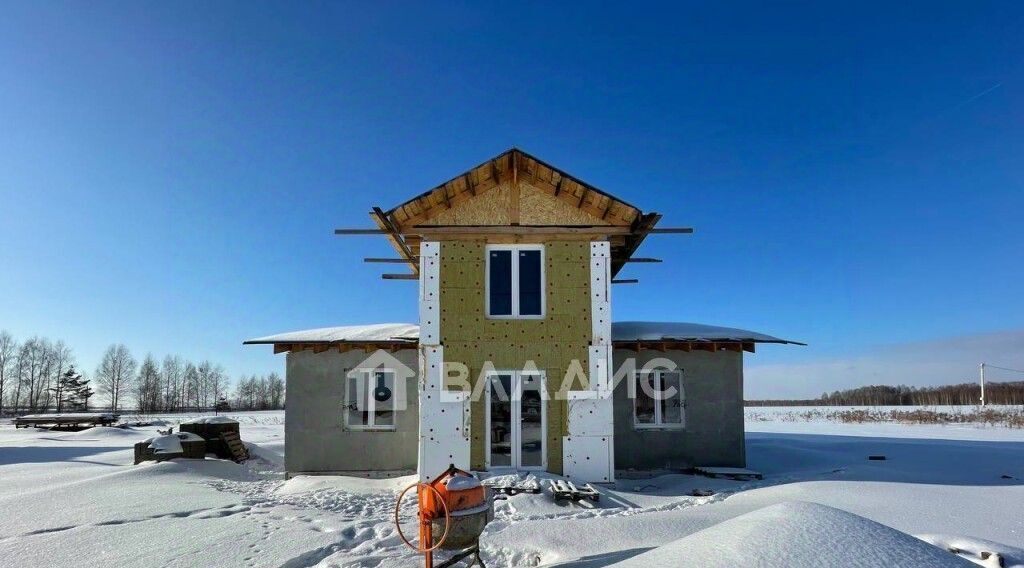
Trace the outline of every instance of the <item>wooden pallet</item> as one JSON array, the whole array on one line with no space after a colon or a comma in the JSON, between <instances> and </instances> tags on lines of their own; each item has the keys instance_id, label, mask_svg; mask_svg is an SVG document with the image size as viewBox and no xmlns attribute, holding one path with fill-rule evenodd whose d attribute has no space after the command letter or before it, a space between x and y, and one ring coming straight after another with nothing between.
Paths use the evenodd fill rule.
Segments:
<instances>
[{"instance_id":1,"label":"wooden pallet","mask_svg":"<svg viewBox=\"0 0 1024 568\"><path fill-rule=\"evenodd\" d=\"M231 459L236 462L241 462L249 458L250 456L247 449L241 440L237 432L229 431L221 432L220 437L231 453Z\"/></svg>"},{"instance_id":2,"label":"wooden pallet","mask_svg":"<svg viewBox=\"0 0 1024 568\"><path fill-rule=\"evenodd\" d=\"M550 487L554 498L556 502L565 500L574 501L580 501L586 499L595 502L599 500L600 495L594 487L589 483L582 487L578 487L570 481L554 479L550 481Z\"/></svg>"},{"instance_id":3,"label":"wooden pallet","mask_svg":"<svg viewBox=\"0 0 1024 568\"><path fill-rule=\"evenodd\" d=\"M488 485L494 493L499 494L513 496L523 493L538 494L543 490L538 482L534 481L533 482L513 483L509 483L501 485Z\"/></svg>"}]
</instances>

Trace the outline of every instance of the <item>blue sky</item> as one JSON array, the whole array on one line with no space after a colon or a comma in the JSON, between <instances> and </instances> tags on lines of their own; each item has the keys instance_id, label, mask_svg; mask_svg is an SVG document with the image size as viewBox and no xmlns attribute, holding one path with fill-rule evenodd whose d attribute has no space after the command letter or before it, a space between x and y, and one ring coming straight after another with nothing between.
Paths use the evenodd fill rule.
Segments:
<instances>
[{"instance_id":1,"label":"blue sky","mask_svg":"<svg viewBox=\"0 0 1024 568\"><path fill-rule=\"evenodd\" d=\"M191 10L167 3L9 3L0 22L0 323L21 339L34 334L67 340L90 371L107 343L124 341L139 356L148 351L221 361L233 375L283 370L283 358L240 344L244 338L295 329L351 323L415 320L415 283L379 281L380 267L361 264L362 257L391 254L383 239L333 237L335 226L366 226L371 205L392 206L514 145L664 218L663 225L696 227L695 235L651 237L639 254L666 259L663 265L630 266L622 275L642 282L615 288L615 319L664 319L738 326L805 341L809 347L765 347L748 362L748 396L798 396L875 380L826 370L906 346L935 345L922 359L934 364L952 338L1011 337L1008 347L983 356L1024 365L1024 230L1024 98L1024 6L1014 3L782 3L551 6L546 4L307 4L219 3ZM945 373L912 366L882 380L923 384L971 377L977 354L953 361Z\"/></svg>"}]
</instances>

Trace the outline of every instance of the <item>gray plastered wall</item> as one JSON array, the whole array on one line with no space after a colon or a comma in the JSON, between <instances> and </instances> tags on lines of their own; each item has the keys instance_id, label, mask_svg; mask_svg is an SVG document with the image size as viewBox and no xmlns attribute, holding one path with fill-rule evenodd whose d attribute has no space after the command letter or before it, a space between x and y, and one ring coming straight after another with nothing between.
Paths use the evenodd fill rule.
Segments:
<instances>
[{"instance_id":1,"label":"gray plastered wall","mask_svg":"<svg viewBox=\"0 0 1024 568\"><path fill-rule=\"evenodd\" d=\"M637 368L656 356L670 359L682 368L686 395L686 422L684 430L638 430L634 428L632 400L628 398L627 378L617 383L614 394L615 466L619 470L653 470L701 465L741 467L745 466L742 353L727 351L641 351L639 358L633 350L615 349L612 363L616 371L627 358L636 358ZM286 414L286 470L290 473L387 472L415 470L417 461L418 419L417 378L409 378L406 384L407 410L397 413L395 431L348 431L344 425L344 376L371 354L360 351L340 352L333 350L317 354L307 350L288 354L287 359L288 410ZM391 354L413 370L418 369L418 355L416 349L405 349Z\"/></svg>"},{"instance_id":2,"label":"gray plastered wall","mask_svg":"<svg viewBox=\"0 0 1024 568\"><path fill-rule=\"evenodd\" d=\"M727 351L641 351L639 357L634 350L616 349L613 353L614 367L617 371L628 358L635 358L638 369L653 358L668 358L682 369L685 395L685 427L681 429L638 429L634 427L633 400L629 398L628 381L632 380L630 375L618 382L614 391L615 462L617 470L651 470L706 466L745 467L742 353Z\"/></svg>"},{"instance_id":3,"label":"gray plastered wall","mask_svg":"<svg viewBox=\"0 0 1024 568\"><path fill-rule=\"evenodd\" d=\"M418 416L417 379L415 375L406 380L406 410L395 413L395 431L351 431L346 428L344 414L345 378L347 373L372 354L358 349L341 353L333 349L319 354L308 350L288 354L286 368L288 398L286 415L286 470L291 474L306 473L377 472L415 470L417 462ZM417 349L404 349L390 354L414 371L419 367Z\"/></svg>"}]
</instances>

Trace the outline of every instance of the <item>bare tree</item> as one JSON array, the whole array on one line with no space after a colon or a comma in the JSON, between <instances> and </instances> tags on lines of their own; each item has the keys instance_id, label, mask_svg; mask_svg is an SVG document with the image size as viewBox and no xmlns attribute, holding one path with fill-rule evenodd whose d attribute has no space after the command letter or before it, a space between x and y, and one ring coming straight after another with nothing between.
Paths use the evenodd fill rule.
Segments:
<instances>
[{"instance_id":1,"label":"bare tree","mask_svg":"<svg viewBox=\"0 0 1024 568\"><path fill-rule=\"evenodd\" d=\"M181 384L184 377L184 367L181 358L176 355L172 356L168 354L163 360L161 372L163 380L163 399L164 409L169 410L176 410L179 408L182 389Z\"/></svg>"},{"instance_id":2,"label":"bare tree","mask_svg":"<svg viewBox=\"0 0 1024 568\"><path fill-rule=\"evenodd\" d=\"M104 354L95 374L100 391L108 396L110 403L110 409L115 411L119 408L122 392L134 375L137 364L124 344L116 344L108 347Z\"/></svg>"},{"instance_id":3,"label":"bare tree","mask_svg":"<svg viewBox=\"0 0 1024 568\"><path fill-rule=\"evenodd\" d=\"M18 345L11 334L3 329L0 333L0 416L3 416L3 405L7 384L15 371L15 362L18 349Z\"/></svg>"},{"instance_id":4,"label":"bare tree","mask_svg":"<svg viewBox=\"0 0 1024 568\"><path fill-rule=\"evenodd\" d=\"M71 349L63 341L59 340L50 345L50 352L48 373L45 379L45 398L41 407L44 409L49 408L52 404L59 409L63 406L61 402L65 383L62 379L69 368L74 367L74 357Z\"/></svg>"},{"instance_id":5,"label":"bare tree","mask_svg":"<svg viewBox=\"0 0 1024 568\"><path fill-rule=\"evenodd\" d=\"M282 378L276 373L271 373L267 378L267 382L269 398L269 408L274 409L283 409L285 393L285 384Z\"/></svg>"},{"instance_id":6,"label":"bare tree","mask_svg":"<svg viewBox=\"0 0 1024 568\"><path fill-rule=\"evenodd\" d=\"M139 368L139 371L134 384L137 404L139 411L145 413L156 411L160 408L160 401L162 392L161 387L161 379L159 369L155 359L151 354L147 354Z\"/></svg>"},{"instance_id":7,"label":"bare tree","mask_svg":"<svg viewBox=\"0 0 1024 568\"><path fill-rule=\"evenodd\" d=\"M185 368L182 384L182 407L186 409L189 407L190 403L198 408L199 392L201 379L196 367L192 362L187 362Z\"/></svg>"},{"instance_id":8,"label":"bare tree","mask_svg":"<svg viewBox=\"0 0 1024 568\"><path fill-rule=\"evenodd\" d=\"M38 408L44 391L47 387L46 382L53 363L53 353L50 343L45 338L33 337L24 342L18 350L17 377L14 405L16 411L21 407L27 407L29 411L34 411Z\"/></svg>"}]
</instances>

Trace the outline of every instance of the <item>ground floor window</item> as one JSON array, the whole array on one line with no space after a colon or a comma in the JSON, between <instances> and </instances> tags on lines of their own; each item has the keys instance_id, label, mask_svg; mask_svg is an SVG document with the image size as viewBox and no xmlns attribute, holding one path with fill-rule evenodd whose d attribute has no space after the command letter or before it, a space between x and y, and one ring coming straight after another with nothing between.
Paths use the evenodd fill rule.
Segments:
<instances>
[{"instance_id":1,"label":"ground floor window","mask_svg":"<svg viewBox=\"0 0 1024 568\"><path fill-rule=\"evenodd\" d=\"M682 428L685 423L685 394L683 384L682 371L658 371L637 372L634 377L634 424L636 428Z\"/></svg>"},{"instance_id":2,"label":"ground floor window","mask_svg":"<svg viewBox=\"0 0 1024 568\"><path fill-rule=\"evenodd\" d=\"M395 373L390 369L377 369L370 371L358 371L347 376L345 407L345 425L351 430L395 430L395 410L394 406L395 390Z\"/></svg>"}]
</instances>

